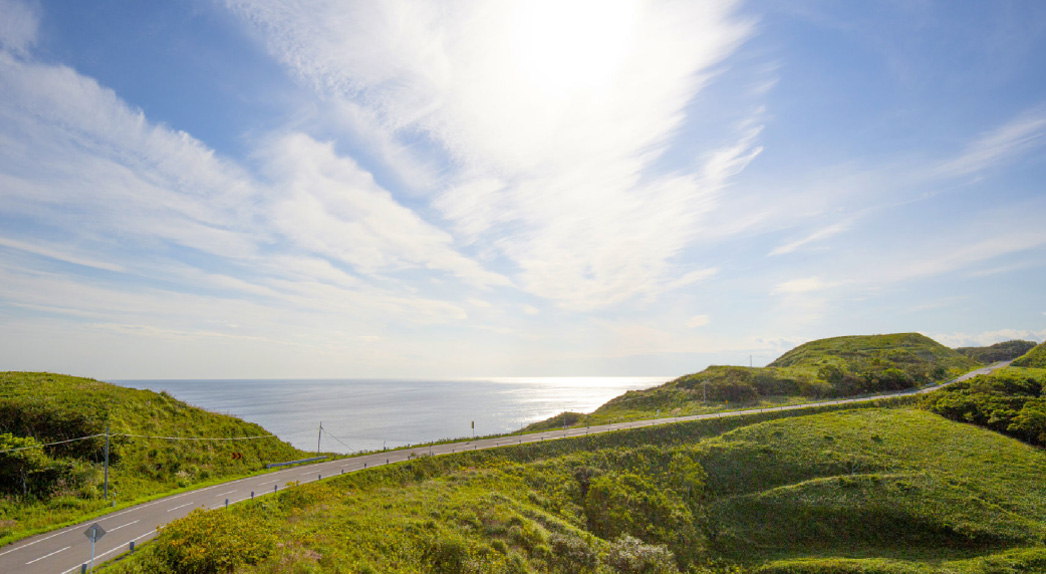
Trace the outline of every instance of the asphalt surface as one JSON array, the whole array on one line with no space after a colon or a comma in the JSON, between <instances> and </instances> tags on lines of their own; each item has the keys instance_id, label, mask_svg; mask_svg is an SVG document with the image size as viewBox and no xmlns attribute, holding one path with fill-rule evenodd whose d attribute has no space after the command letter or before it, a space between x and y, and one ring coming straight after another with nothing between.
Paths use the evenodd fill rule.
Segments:
<instances>
[{"instance_id":1,"label":"asphalt surface","mask_svg":"<svg viewBox=\"0 0 1046 574\"><path fill-rule=\"evenodd\" d=\"M284 489L288 482L306 483L341 474L409 460L420 456L448 454L470 450L485 449L687 421L735 416L754 413L795 410L825 406L864 402L896 396L927 393L952 383L990 372L1009 364L1004 362L976 370L941 385L905 392L766 408L644 420L520 435L507 435L495 438L465 441L377 453L287 468L248 478L231 481L133 506L96 519L22 540L0 549L0 574L69 574L80 572L81 566L91 561L91 542L83 533L95 522L107 532L96 542L94 562L96 566L128 551L132 542L138 546L155 536L158 527L186 515L196 508L215 509Z\"/></svg>"}]
</instances>

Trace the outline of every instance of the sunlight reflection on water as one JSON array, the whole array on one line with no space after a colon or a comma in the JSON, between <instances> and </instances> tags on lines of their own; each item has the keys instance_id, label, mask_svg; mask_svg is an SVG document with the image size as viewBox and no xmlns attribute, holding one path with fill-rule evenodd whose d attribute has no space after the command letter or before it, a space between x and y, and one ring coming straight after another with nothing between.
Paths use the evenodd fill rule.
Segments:
<instances>
[{"instance_id":1,"label":"sunlight reflection on water","mask_svg":"<svg viewBox=\"0 0 1046 574\"><path fill-rule=\"evenodd\" d=\"M510 432L563 411L590 412L608 400L629 390L648 388L666 382L671 377L497 377L431 381L346 379L342 380L137 380L115 381L120 385L157 391L164 390L181 401L213 411L230 414L261 425L302 450L315 450L319 423L327 431L321 444L324 451L350 452L400 446L442 439L472 436L470 424L474 420L476 435Z\"/></svg>"}]
</instances>

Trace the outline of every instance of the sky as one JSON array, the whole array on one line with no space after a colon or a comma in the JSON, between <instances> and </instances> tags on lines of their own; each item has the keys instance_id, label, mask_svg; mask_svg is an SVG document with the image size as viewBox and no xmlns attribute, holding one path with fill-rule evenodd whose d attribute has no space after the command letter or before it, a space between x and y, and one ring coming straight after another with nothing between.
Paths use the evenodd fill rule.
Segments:
<instances>
[{"instance_id":1,"label":"sky","mask_svg":"<svg viewBox=\"0 0 1046 574\"><path fill-rule=\"evenodd\" d=\"M296 378L681 375L715 364L765 364L793 346L822 337L916 331L952 347L1046 337L1046 3L1033 1L672 1L556 0L491 1L189 0L183 2L0 0L0 370L50 371L101 378Z\"/></svg>"}]
</instances>

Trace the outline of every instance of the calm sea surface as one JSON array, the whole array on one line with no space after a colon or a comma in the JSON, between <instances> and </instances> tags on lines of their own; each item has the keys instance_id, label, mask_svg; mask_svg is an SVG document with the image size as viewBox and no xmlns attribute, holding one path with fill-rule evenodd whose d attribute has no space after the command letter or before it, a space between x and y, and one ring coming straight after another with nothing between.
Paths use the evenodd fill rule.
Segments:
<instances>
[{"instance_id":1,"label":"calm sea surface","mask_svg":"<svg viewBox=\"0 0 1046 574\"><path fill-rule=\"evenodd\" d=\"M344 453L471 436L473 420L477 436L511 432L564 411L590 412L608 400L628 390L647 388L666 382L670 377L538 377L423 381L389 380L116 380L119 385L167 392L180 400L216 412L230 414L261 425L281 438L304 450L316 450L319 424L323 424L322 450Z\"/></svg>"}]
</instances>

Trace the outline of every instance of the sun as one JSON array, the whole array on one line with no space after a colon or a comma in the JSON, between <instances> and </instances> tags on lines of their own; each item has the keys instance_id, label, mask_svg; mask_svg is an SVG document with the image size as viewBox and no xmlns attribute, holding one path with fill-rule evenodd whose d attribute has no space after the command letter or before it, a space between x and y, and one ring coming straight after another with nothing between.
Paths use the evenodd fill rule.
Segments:
<instances>
[{"instance_id":1,"label":"sun","mask_svg":"<svg viewBox=\"0 0 1046 574\"><path fill-rule=\"evenodd\" d=\"M512 22L512 49L516 70L522 81L549 97L566 97L581 92L608 87L623 64L630 46L637 12L636 2L616 0L524 0L516 4Z\"/></svg>"}]
</instances>

